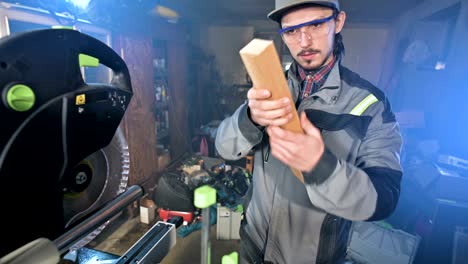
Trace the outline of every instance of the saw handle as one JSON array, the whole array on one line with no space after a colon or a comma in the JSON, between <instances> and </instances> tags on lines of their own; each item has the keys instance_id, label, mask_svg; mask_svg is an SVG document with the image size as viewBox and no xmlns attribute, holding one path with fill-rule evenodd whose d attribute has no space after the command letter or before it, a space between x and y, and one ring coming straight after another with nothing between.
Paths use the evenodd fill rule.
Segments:
<instances>
[{"instance_id":1,"label":"saw handle","mask_svg":"<svg viewBox=\"0 0 468 264\"><path fill-rule=\"evenodd\" d=\"M80 33L80 39L78 47L80 54L85 54L93 57L99 60L99 62L108 67L113 71L113 77L111 81L111 85L127 91L132 92L130 75L127 67L123 59L111 48L104 43L99 40L92 37L88 35Z\"/></svg>"}]
</instances>

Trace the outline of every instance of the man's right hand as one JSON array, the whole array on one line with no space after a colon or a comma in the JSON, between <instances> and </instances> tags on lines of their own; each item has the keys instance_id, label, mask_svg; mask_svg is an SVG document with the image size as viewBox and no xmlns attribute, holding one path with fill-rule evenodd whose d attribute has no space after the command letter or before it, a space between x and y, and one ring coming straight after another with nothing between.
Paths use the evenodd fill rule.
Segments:
<instances>
[{"instance_id":1,"label":"man's right hand","mask_svg":"<svg viewBox=\"0 0 468 264\"><path fill-rule=\"evenodd\" d=\"M289 98L286 97L275 100L270 99L271 93L269 90L252 87L249 90L247 94L248 102L248 106L250 110L250 117L252 121L258 125L266 127L270 125L277 126L281 126L289 122L293 117L292 110L292 104Z\"/></svg>"}]
</instances>

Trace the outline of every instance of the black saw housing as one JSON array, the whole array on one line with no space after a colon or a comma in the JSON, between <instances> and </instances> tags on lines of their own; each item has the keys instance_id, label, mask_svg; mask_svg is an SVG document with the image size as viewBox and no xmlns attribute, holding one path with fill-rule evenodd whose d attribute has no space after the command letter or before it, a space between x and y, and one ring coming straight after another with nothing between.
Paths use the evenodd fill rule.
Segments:
<instances>
[{"instance_id":1,"label":"black saw housing","mask_svg":"<svg viewBox=\"0 0 468 264\"><path fill-rule=\"evenodd\" d=\"M68 181L65 176L74 174L70 172L84 158L109 144L113 137L123 117L132 96L131 80L126 64L119 55L107 45L92 37L74 30L64 29L46 29L26 32L0 38L0 93L2 97L0 103L0 180L2 188L0 192L0 207L2 211L2 223L0 227L0 257L9 252L39 237L54 239L64 232L63 205L63 184ZM80 54L93 57L113 71L111 84L89 84L84 82L81 71ZM10 90L17 85L29 86L35 97L34 104L31 109L23 110L15 109L7 97Z\"/></svg>"}]
</instances>

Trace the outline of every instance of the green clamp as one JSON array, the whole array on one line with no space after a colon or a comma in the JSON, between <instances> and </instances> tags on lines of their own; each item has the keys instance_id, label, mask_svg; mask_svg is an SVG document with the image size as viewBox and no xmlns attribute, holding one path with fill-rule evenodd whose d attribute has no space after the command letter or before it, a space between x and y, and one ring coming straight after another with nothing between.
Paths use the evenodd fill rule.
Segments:
<instances>
[{"instance_id":1,"label":"green clamp","mask_svg":"<svg viewBox=\"0 0 468 264\"><path fill-rule=\"evenodd\" d=\"M232 253L228 255L224 255L222 258L222 264L237 264L238 262L238 253L236 252L232 252Z\"/></svg>"},{"instance_id":2,"label":"green clamp","mask_svg":"<svg viewBox=\"0 0 468 264\"><path fill-rule=\"evenodd\" d=\"M22 84L16 84L11 86L8 91L6 95L6 101L9 107L14 110L20 112L24 112L30 110L34 106L36 98L33 90L29 86Z\"/></svg>"},{"instance_id":3,"label":"green clamp","mask_svg":"<svg viewBox=\"0 0 468 264\"><path fill-rule=\"evenodd\" d=\"M194 194L194 205L199 208L207 208L215 204L216 204L216 190L213 188L207 185L195 189Z\"/></svg>"}]
</instances>

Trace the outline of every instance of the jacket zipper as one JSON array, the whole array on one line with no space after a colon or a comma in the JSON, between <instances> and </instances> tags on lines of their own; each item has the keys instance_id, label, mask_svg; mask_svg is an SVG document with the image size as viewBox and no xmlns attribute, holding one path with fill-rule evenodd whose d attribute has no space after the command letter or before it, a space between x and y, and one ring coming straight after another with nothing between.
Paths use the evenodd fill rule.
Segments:
<instances>
[{"instance_id":1,"label":"jacket zipper","mask_svg":"<svg viewBox=\"0 0 468 264\"><path fill-rule=\"evenodd\" d=\"M334 257L333 251L335 250L336 236L336 232L337 228L336 227L337 223L335 221L335 217L328 214L325 217L322 228L323 228L320 237L319 246L317 254L317 264L323 264L330 263Z\"/></svg>"},{"instance_id":2,"label":"jacket zipper","mask_svg":"<svg viewBox=\"0 0 468 264\"><path fill-rule=\"evenodd\" d=\"M267 150L264 156L264 162L267 163L268 163L268 161L270 153L270 146L268 142L267 144Z\"/></svg>"}]
</instances>

